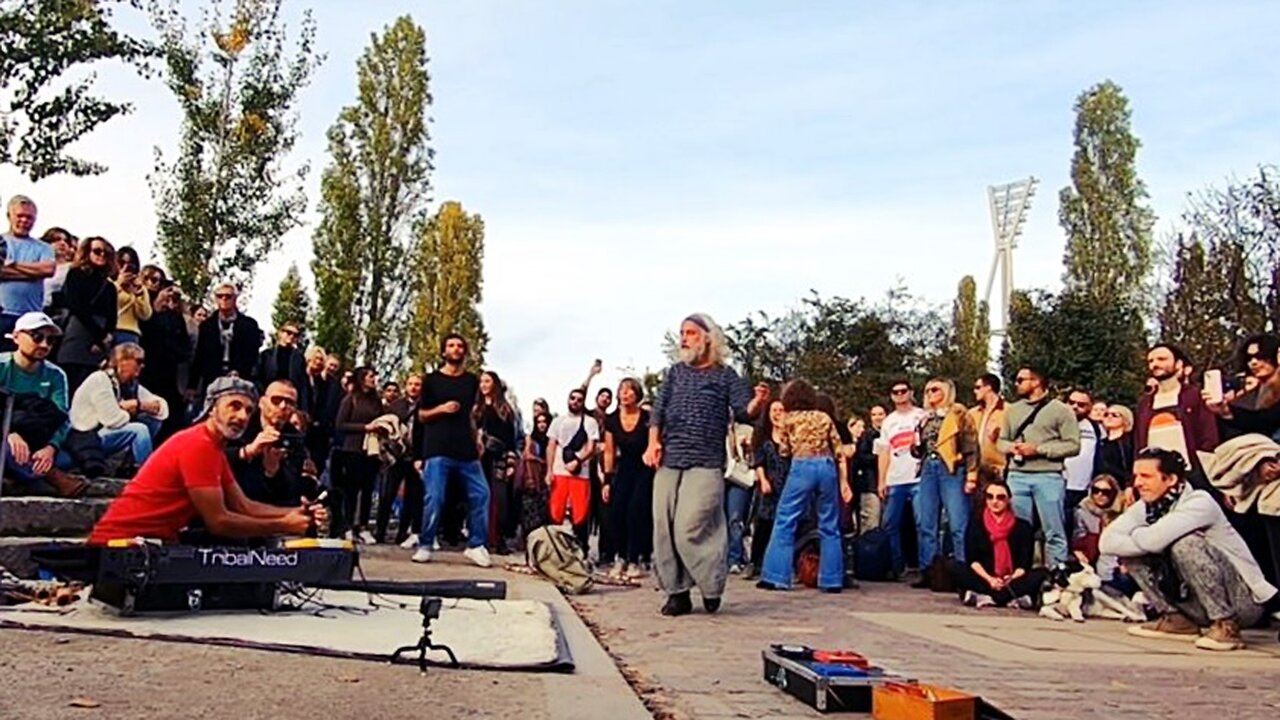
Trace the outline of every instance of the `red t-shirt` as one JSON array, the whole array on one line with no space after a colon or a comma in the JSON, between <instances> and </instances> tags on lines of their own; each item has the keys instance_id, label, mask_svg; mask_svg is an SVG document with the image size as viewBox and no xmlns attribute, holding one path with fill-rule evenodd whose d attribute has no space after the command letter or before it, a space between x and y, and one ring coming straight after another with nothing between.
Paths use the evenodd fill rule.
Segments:
<instances>
[{"instance_id":1,"label":"red t-shirt","mask_svg":"<svg viewBox=\"0 0 1280 720\"><path fill-rule=\"evenodd\" d=\"M112 540L140 537L159 539L166 542L176 542L180 530L187 526L197 513L189 495L189 489L221 487L225 492L236 483L223 449L210 433L204 422L172 435L147 461L94 527L87 542L91 545L104 545Z\"/></svg>"}]
</instances>

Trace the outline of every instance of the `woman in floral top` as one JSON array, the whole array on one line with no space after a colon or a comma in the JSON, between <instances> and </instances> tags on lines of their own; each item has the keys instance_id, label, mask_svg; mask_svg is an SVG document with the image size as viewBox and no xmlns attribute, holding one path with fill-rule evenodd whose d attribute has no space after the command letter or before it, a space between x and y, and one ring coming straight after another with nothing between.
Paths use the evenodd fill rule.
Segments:
<instances>
[{"instance_id":1,"label":"woman in floral top","mask_svg":"<svg viewBox=\"0 0 1280 720\"><path fill-rule=\"evenodd\" d=\"M770 404L766 417L758 424L752 442L756 480L755 509L750 552L751 574L755 578L760 574L767 547L771 537L778 500L782 494L790 465L789 458L783 457L779 449L782 442L782 424L786 413L781 400L774 400Z\"/></svg>"},{"instance_id":2,"label":"woman in floral top","mask_svg":"<svg viewBox=\"0 0 1280 720\"><path fill-rule=\"evenodd\" d=\"M820 553L818 587L825 592L839 593L843 587L843 556L839 523L840 493L847 503L853 497L843 463L836 463L842 445L830 415L816 409L817 397L812 385L798 378L783 390L782 401L786 414L782 422L780 454L791 462L786 484L778 502L773 532L765 556L761 581L756 586L766 590L788 589L792 585L796 528L816 495Z\"/></svg>"}]
</instances>

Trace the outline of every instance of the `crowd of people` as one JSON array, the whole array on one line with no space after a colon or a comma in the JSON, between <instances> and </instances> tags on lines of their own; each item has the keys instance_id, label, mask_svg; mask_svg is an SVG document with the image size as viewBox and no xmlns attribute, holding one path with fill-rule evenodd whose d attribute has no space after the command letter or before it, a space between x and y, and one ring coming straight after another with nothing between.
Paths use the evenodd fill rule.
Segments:
<instances>
[{"instance_id":1,"label":"crowd of people","mask_svg":"<svg viewBox=\"0 0 1280 720\"><path fill-rule=\"evenodd\" d=\"M1211 651L1243 648L1241 631L1275 609L1280 560L1280 338L1262 333L1241 344L1239 377L1212 369L1200 378L1182 350L1163 342L1149 349L1147 390L1132 406L1073 387L1060 395L1040 368L1020 367L1008 402L998 375L980 376L966 405L951 378L931 378L918 389L905 379L886 386L886 403L843 417L831 398L799 377L778 388L750 385L728 365L724 333L706 314L689 315L680 326L680 355L651 399L633 377L590 395L603 364L597 360L558 414L542 399L534 401L529 426L495 371L470 372L468 338L446 336L434 371L384 381L371 366L345 367L342 358L301 342L302 327L284 322L267 349L259 324L239 310L237 288L219 284L211 311L190 302L160 268L98 236L80 239L57 227L35 239L36 205L26 197L10 199L0 282L0 320L9 352L0 356L0 385L17 397L4 474L20 487L74 498L89 490L81 475L110 472L133 478L94 531L91 543L142 536L173 540L192 526L220 537L307 531L384 544L398 507L395 542L412 551L413 562L430 562L442 545L458 546L479 567L522 545L525 534L544 525L569 523L597 566L622 579L656 575L668 617L692 613L695 588L707 612L720 609L729 576L744 575L766 590L790 590L799 572L824 592L841 592L852 580L848 545L878 533L887 546L889 575L923 589L948 583L968 605L1037 607L1049 571L1076 561L1096 566L1108 591L1147 605L1153 620L1131 630L1152 637L1189 639ZM797 568L799 541L816 536L814 568Z\"/></svg>"}]
</instances>

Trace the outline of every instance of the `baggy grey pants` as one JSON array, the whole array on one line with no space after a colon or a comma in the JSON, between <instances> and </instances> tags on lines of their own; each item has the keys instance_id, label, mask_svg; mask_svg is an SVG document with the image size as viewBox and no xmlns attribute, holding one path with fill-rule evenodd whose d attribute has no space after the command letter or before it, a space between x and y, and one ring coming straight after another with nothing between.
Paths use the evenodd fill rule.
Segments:
<instances>
[{"instance_id":1,"label":"baggy grey pants","mask_svg":"<svg viewBox=\"0 0 1280 720\"><path fill-rule=\"evenodd\" d=\"M724 468L695 468L680 470L662 467L655 473L653 495L654 539L654 570L661 588L669 595L688 591L696 585L704 598L721 598L726 583L728 538L724 509Z\"/></svg>"},{"instance_id":2,"label":"baggy grey pants","mask_svg":"<svg viewBox=\"0 0 1280 720\"><path fill-rule=\"evenodd\" d=\"M1217 620L1235 619L1243 629L1258 623L1265 609L1254 600L1250 589L1225 554L1205 540L1202 535L1190 534L1176 541L1168 551L1178 575L1190 590L1190 597L1184 602L1173 602L1160 588L1164 567L1163 557L1152 555L1124 559L1125 566L1148 600L1162 613L1179 612L1200 627L1207 627Z\"/></svg>"}]
</instances>

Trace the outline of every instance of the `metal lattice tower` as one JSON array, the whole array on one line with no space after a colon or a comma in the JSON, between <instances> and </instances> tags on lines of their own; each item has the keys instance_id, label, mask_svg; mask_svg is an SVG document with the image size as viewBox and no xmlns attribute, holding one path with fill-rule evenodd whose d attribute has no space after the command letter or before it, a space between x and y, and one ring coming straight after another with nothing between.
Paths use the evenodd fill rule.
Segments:
<instances>
[{"instance_id":1,"label":"metal lattice tower","mask_svg":"<svg viewBox=\"0 0 1280 720\"><path fill-rule=\"evenodd\" d=\"M1004 336L1007 332L1013 283L1013 251L1021 234L1031 200L1039 181L1033 176L1007 184L987 187L995 247L995 252L984 295L987 306L991 308L991 296L998 270L1000 274L1000 302L999 325L992 324L991 336Z\"/></svg>"}]
</instances>

